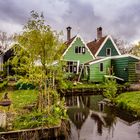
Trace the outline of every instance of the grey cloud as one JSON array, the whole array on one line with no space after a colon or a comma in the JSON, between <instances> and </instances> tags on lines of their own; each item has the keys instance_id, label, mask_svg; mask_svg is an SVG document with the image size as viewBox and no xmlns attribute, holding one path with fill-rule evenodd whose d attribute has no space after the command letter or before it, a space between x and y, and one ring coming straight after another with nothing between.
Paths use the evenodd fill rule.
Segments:
<instances>
[{"instance_id":1,"label":"grey cloud","mask_svg":"<svg viewBox=\"0 0 140 140\"><path fill-rule=\"evenodd\" d=\"M112 25L114 28L114 32L120 36L122 36L122 38L124 38L130 41L134 40L136 36L140 36L140 15L139 17L140 9L140 3L137 4L133 5L132 5L128 7L125 7L125 9L122 9L119 11L120 13L117 19L114 19L114 23L113 21Z\"/></svg>"},{"instance_id":2,"label":"grey cloud","mask_svg":"<svg viewBox=\"0 0 140 140\"><path fill-rule=\"evenodd\" d=\"M25 23L25 19L27 18L27 15L25 11L23 11L25 10L21 8L20 5L17 4L16 1L12 0L13 1L9 0L3 0L5 1L0 1L0 16L1 20L5 20L4 21L16 23L23 24L24 21Z\"/></svg>"},{"instance_id":3,"label":"grey cloud","mask_svg":"<svg viewBox=\"0 0 140 140\"><path fill-rule=\"evenodd\" d=\"M68 25L72 26L73 30L72 29L73 35L75 32L75 34L79 33L85 40L94 39L96 35L96 32L95 31L97 26L100 26L100 21L101 21L100 17L98 17L94 15L94 11L93 7L89 4L80 3L80 1L79 0L75 1L76 0L70 0L69 3L69 9L66 14L61 18L63 18L65 22L65 26L70 26Z\"/></svg>"},{"instance_id":4,"label":"grey cloud","mask_svg":"<svg viewBox=\"0 0 140 140\"><path fill-rule=\"evenodd\" d=\"M140 3L138 0L134 0L134 2L129 0L128 4L124 4L122 7L117 5L116 4L117 8L115 8L113 14L108 14L111 12L109 7L105 7L110 3L104 4L108 1L104 0L101 4L101 8L100 5L99 1L95 0L86 0L83 2L81 2L85 0L24 0L1 0L0 3L0 20L9 23L22 25L26 22L29 17L30 14L29 14L31 10L43 11L48 23L49 24L54 28L59 31L62 30L64 31L64 35L66 36L66 32L65 28L68 26L72 26L72 31L73 35L77 34L78 33L86 40L93 40L96 36L96 29L99 25L103 27L103 34L110 34L114 36L116 36L129 41L132 41L140 36L140 15L139 17L140 9ZM107 16L111 16L110 18L107 18ZM96 2L98 2L98 5L96 5ZM111 0L110 4L111 3L113 5ZM0 27L0 31L1 30L1 26ZM112 7L111 10L113 10L113 9ZM0 24L1 25L2 21Z\"/></svg>"}]
</instances>

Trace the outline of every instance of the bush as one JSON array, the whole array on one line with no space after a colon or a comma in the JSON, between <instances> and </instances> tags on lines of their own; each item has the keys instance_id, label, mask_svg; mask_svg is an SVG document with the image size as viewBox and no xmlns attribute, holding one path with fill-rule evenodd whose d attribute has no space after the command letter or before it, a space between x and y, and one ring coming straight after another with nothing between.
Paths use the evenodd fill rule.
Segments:
<instances>
[{"instance_id":1,"label":"bush","mask_svg":"<svg viewBox=\"0 0 140 140\"><path fill-rule=\"evenodd\" d=\"M8 83L8 81L2 81L4 82L0 83L0 90L4 90L5 86L6 87Z\"/></svg>"},{"instance_id":2,"label":"bush","mask_svg":"<svg viewBox=\"0 0 140 140\"><path fill-rule=\"evenodd\" d=\"M35 86L29 83L17 83L16 85L16 89L21 90L34 89L35 89Z\"/></svg>"},{"instance_id":3,"label":"bush","mask_svg":"<svg viewBox=\"0 0 140 140\"><path fill-rule=\"evenodd\" d=\"M116 96L117 98L117 87L116 80L112 78L113 79L107 79L104 85L105 87L103 94L104 96L110 100L112 100L110 101L114 103L115 101Z\"/></svg>"}]
</instances>

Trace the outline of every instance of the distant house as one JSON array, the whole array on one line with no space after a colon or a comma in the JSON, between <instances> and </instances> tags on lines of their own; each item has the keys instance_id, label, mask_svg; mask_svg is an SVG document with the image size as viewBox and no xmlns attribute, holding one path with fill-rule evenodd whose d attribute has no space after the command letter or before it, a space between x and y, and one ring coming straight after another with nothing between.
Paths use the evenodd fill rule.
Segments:
<instances>
[{"instance_id":1,"label":"distant house","mask_svg":"<svg viewBox=\"0 0 140 140\"><path fill-rule=\"evenodd\" d=\"M4 71L6 75L13 75L14 71L13 73L12 67L9 63L8 59L9 61L10 59L14 54L13 50L14 49L10 48L2 51L1 50L0 57L0 71Z\"/></svg>"},{"instance_id":2,"label":"distant house","mask_svg":"<svg viewBox=\"0 0 140 140\"><path fill-rule=\"evenodd\" d=\"M67 68L66 72L78 74L79 75L79 79L82 79L87 80L93 82L103 82L105 78L113 76L115 78L122 81L127 82L135 82L140 80L140 58L137 57L129 54L121 55L121 54L117 46L114 41L110 35L104 36L102 36L102 29L101 27L97 28L97 39L86 44L81 37L81 36L78 35L71 38L71 27L67 27L67 40L65 43L67 47L62 56L63 56L63 60L67 62Z\"/></svg>"}]
</instances>

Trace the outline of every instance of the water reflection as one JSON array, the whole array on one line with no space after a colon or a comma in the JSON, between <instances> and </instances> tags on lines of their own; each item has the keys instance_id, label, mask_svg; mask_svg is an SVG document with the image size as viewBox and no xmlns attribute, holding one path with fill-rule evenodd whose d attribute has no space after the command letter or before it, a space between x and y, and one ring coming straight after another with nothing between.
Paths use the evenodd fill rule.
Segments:
<instances>
[{"instance_id":1,"label":"water reflection","mask_svg":"<svg viewBox=\"0 0 140 140\"><path fill-rule=\"evenodd\" d=\"M97 140L119 140L117 139L126 140L138 140L140 137L140 126L138 120L132 116L133 115L127 113L120 110L115 109L112 107L105 106L104 104L101 104L104 97L97 95L93 96L76 96L66 97L66 101L68 109L68 114L71 124L71 134L69 139L71 140L75 140L79 139L81 140L85 139L90 140L96 139Z\"/></svg>"}]
</instances>

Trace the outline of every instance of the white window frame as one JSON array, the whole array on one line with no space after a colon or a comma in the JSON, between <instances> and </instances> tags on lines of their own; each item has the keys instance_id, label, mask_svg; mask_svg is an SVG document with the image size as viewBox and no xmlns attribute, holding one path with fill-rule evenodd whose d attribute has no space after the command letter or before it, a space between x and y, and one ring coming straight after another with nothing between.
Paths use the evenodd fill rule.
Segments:
<instances>
[{"instance_id":1,"label":"white window frame","mask_svg":"<svg viewBox=\"0 0 140 140\"><path fill-rule=\"evenodd\" d=\"M106 56L112 56L111 55L111 48L106 48ZM107 52L108 54L108 50L110 50L110 54L108 55Z\"/></svg>"},{"instance_id":2,"label":"white window frame","mask_svg":"<svg viewBox=\"0 0 140 140\"><path fill-rule=\"evenodd\" d=\"M70 62L68 63L72 62L72 65L67 65L67 70L68 68L67 72L71 73L75 73L78 74L79 65L79 61L67 61L67 63ZM70 67L72 67L72 71L70 71ZM75 69L76 67L76 71L74 71ZM73 64L76 63L76 65Z\"/></svg>"}]
</instances>

